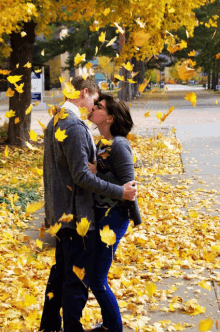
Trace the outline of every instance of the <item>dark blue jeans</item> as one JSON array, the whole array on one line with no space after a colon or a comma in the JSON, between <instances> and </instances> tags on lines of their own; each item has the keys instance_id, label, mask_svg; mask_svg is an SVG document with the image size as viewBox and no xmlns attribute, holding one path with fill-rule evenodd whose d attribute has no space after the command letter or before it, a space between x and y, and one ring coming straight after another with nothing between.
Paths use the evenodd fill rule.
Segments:
<instances>
[{"instance_id":1,"label":"dark blue jeans","mask_svg":"<svg viewBox=\"0 0 220 332\"><path fill-rule=\"evenodd\" d=\"M103 219L104 216L107 209L103 208L95 208L96 232L96 240L95 257L93 267L92 277L90 283L90 288L95 296L101 308L103 323L104 327L108 328L108 332L122 332L123 328L122 321L118 304L116 299L108 284L107 278L110 267L116 250L120 240L126 232L127 228L129 224L128 211L127 209L120 206L116 206L111 209L108 216ZM116 242L113 246L113 252L112 250L112 246L107 247L105 243L101 241L100 233L100 229L102 230L105 225L109 225L109 228L115 232L116 236Z\"/></svg>"},{"instance_id":2,"label":"dark blue jeans","mask_svg":"<svg viewBox=\"0 0 220 332\"><path fill-rule=\"evenodd\" d=\"M56 264L52 266L46 289L44 306L41 320L40 331L49 332L56 332L60 331L61 323L60 308L63 307L63 314L64 328L65 332L83 332L84 330L80 321L80 317L82 317L82 311L88 298L88 294L89 280L91 276L93 262L95 250L95 231L89 231L84 239L86 250L84 247L83 239L76 231L69 228L59 230L57 234L58 239L56 239L56 255L55 253ZM79 267L80 269L85 268L85 276L83 280L84 284L80 280L73 271L73 265ZM51 291L55 296L51 299L46 295Z\"/></svg>"}]
</instances>

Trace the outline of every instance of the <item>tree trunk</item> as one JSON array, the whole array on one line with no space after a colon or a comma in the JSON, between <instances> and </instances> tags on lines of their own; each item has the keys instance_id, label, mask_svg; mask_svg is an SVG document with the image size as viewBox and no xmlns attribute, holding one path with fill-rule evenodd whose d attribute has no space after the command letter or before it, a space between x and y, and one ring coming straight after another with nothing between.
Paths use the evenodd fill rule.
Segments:
<instances>
[{"instance_id":1,"label":"tree trunk","mask_svg":"<svg viewBox=\"0 0 220 332\"><path fill-rule=\"evenodd\" d=\"M210 86L211 80L211 75L209 71L208 76L208 89L210 89L210 88L211 84Z\"/></svg>"},{"instance_id":2,"label":"tree trunk","mask_svg":"<svg viewBox=\"0 0 220 332\"><path fill-rule=\"evenodd\" d=\"M16 112L16 116L9 119L9 130L8 134L9 144L17 145L21 147L25 146L25 142L22 140L29 141L29 133L31 122L31 112L27 115L24 113L31 103L31 72L32 68L23 67L28 62L32 63L33 47L34 42L35 38L35 30L36 24L32 21L23 24L23 29L21 30L27 33L23 38L20 33L13 32L11 35L11 45L12 51L10 57L10 68L11 72L10 75L23 75L21 80L17 84L25 83L23 88L24 92L20 94L15 90L14 84L10 84L11 89L15 91L14 96L10 98L9 105L9 109ZM15 125L15 118L19 118L21 120ZM20 64L18 68L16 68L16 64Z\"/></svg>"},{"instance_id":3,"label":"tree trunk","mask_svg":"<svg viewBox=\"0 0 220 332\"><path fill-rule=\"evenodd\" d=\"M136 58L133 58L132 61L133 65L134 63L133 72L140 72L134 77L134 81L138 82L134 84L133 83L134 95L133 97L136 97L138 93L138 88L139 84L142 84L144 80L145 76L144 77L145 72L145 68L144 61L137 61Z\"/></svg>"},{"instance_id":4,"label":"tree trunk","mask_svg":"<svg viewBox=\"0 0 220 332\"><path fill-rule=\"evenodd\" d=\"M212 88L215 92L216 90L215 85L216 75L214 71L212 74Z\"/></svg>"}]
</instances>

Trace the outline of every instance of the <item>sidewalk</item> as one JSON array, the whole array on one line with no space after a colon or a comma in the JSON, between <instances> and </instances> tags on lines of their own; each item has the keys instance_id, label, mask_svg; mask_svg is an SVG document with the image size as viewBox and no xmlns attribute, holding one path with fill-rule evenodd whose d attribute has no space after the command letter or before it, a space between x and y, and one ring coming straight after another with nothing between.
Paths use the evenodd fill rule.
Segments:
<instances>
[{"instance_id":1,"label":"sidewalk","mask_svg":"<svg viewBox=\"0 0 220 332\"><path fill-rule=\"evenodd\" d=\"M142 225L139 231L134 229L133 233L127 235L126 241L130 244L125 246L124 239L115 257L117 273L110 269L109 281L118 299L124 325L124 332L135 331L150 331L154 332L187 330L198 331L198 324L201 319L209 318L215 320L211 330L213 332L218 330L218 321L220 317L220 261L218 255L215 259L213 264L212 258L200 261L198 257L198 248L211 242L213 246L220 245L211 235L212 223L219 221L220 197L219 167L220 163L218 136L219 126L214 130L216 120L220 120L220 115L215 112L215 120L210 113L211 137L204 138L202 128L200 137L195 132L195 126L202 126L205 117L198 118L199 111L194 109L196 116L191 118L194 128L189 122L189 117L183 125L183 119L171 113L163 125L158 125L158 121L154 114L160 109L162 103L158 102L158 110L153 111L150 118L143 118L146 111L146 101L135 101L131 107L132 115L136 125L134 132L139 134L151 136L157 132L163 132L167 137L174 125L177 129L175 134L182 146L181 158L184 170L183 174L175 174L147 176L143 175L139 176L139 192L144 193L145 197L161 215L161 220L157 221L152 213L152 220L148 220L146 230ZM44 210L40 209L34 216L31 229L25 233L35 239L39 239L39 227L44 224ZM150 301L143 292L148 281L153 281L157 287L156 292ZM47 233L43 239L44 245L55 247L55 240ZM195 313L196 304L185 302L193 299L197 301L197 309L206 308L206 312L195 315L189 315ZM169 192L176 193L175 207L169 198ZM204 280L211 290L205 289L197 284ZM178 264L173 258L173 249L179 257ZM190 222L188 214L199 213L199 218L191 217ZM126 263L126 254L134 260ZM90 295L89 304L93 305L94 298ZM184 232L188 232L191 237L187 239ZM141 265L141 269L137 270L136 262ZM166 220L165 215L170 215L170 220ZM194 236L196 245L192 246ZM212 254L203 250L205 255ZM178 212L183 214L184 218L180 217ZM117 264L119 258L122 264ZM97 135L97 130L92 132ZM159 183L159 188L154 186Z\"/></svg>"}]
</instances>

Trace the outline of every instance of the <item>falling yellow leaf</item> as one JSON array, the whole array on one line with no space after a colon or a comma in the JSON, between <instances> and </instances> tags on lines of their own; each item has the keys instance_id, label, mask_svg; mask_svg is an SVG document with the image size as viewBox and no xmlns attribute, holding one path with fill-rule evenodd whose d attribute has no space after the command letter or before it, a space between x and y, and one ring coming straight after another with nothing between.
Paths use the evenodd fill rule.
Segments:
<instances>
[{"instance_id":1,"label":"falling yellow leaf","mask_svg":"<svg viewBox=\"0 0 220 332\"><path fill-rule=\"evenodd\" d=\"M19 63L17 63L16 66L16 68L19 68Z\"/></svg>"},{"instance_id":2,"label":"falling yellow leaf","mask_svg":"<svg viewBox=\"0 0 220 332\"><path fill-rule=\"evenodd\" d=\"M61 223L57 224L59 223L55 223L55 225L50 225L50 227L46 232L50 233L53 238L54 235L55 237L57 233L62 226L62 225Z\"/></svg>"},{"instance_id":3,"label":"falling yellow leaf","mask_svg":"<svg viewBox=\"0 0 220 332\"><path fill-rule=\"evenodd\" d=\"M15 92L9 87L5 94L5 96L12 97L13 97Z\"/></svg>"},{"instance_id":4,"label":"falling yellow leaf","mask_svg":"<svg viewBox=\"0 0 220 332\"><path fill-rule=\"evenodd\" d=\"M176 107L172 106L167 112L168 113L164 113L160 120L160 122L161 124L164 120L165 122L165 120L174 109Z\"/></svg>"},{"instance_id":5,"label":"falling yellow leaf","mask_svg":"<svg viewBox=\"0 0 220 332\"><path fill-rule=\"evenodd\" d=\"M93 67L93 64L91 62L87 62L85 66L88 70L89 69Z\"/></svg>"},{"instance_id":6,"label":"falling yellow leaf","mask_svg":"<svg viewBox=\"0 0 220 332\"><path fill-rule=\"evenodd\" d=\"M43 49L41 52L42 57L43 56L45 55L45 51Z\"/></svg>"},{"instance_id":7,"label":"falling yellow leaf","mask_svg":"<svg viewBox=\"0 0 220 332\"><path fill-rule=\"evenodd\" d=\"M160 111L156 113L156 117L159 119L161 119L163 116L162 112Z\"/></svg>"},{"instance_id":8,"label":"falling yellow leaf","mask_svg":"<svg viewBox=\"0 0 220 332\"><path fill-rule=\"evenodd\" d=\"M53 96L53 91L50 97L52 98Z\"/></svg>"},{"instance_id":9,"label":"falling yellow leaf","mask_svg":"<svg viewBox=\"0 0 220 332\"><path fill-rule=\"evenodd\" d=\"M110 12L110 8L105 8L105 10L103 12L104 16L107 16Z\"/></svg>"},{"instance_id":10,"label":"falling yellow leaf","mask_svg":"<svg viewBox=\"0 0 220 332\"><path fill-rule=\"evenodd\" d=\"M29 142L25 141L26 144L29 149L33 151L39 151L39 149L35 147L32 146Z\"/></svg>"},{"instance_id":11,"label":"falling yellow leaf","mask_svg":"<svg viewBox=\"0 0 220 332\"><path fill-rule=\"evenodd\" d=\"M117 36L116 36L110 40L106 45L106 47L113 45L114 41L115 42L117 38Z\"/></svg>"},{"instance_id":12,"label":"falling yellow leaf","mask_svg":"<svg viewBox=\"0 0 220 332\"><path fill-rule=\"evenodd\" d=\"M46 131L46 126L40 121L37 119L38 122L41 126L44 132L45 129Z\"/></svg>"},{"instance_id":13,"label":"falling yellow leaf","mask_svg":"<svg viewBox=\"0 0 220 332\"><path fill-rule=\"evenodd\" d=\"M66 80L65 77L59 77L59 79L60 83L64 82Z\"/></svg>"},{"instance_id":14,"label":"falling yellow leaf","mask_svg":"<svg viewBox=\"0 0 220 332\"><path fill-rule=\"evenodd\" d=\"M151 36L150 34L145 32L145 30L140 30L142 31L136 32L133 34L133 45L137 47L141 47L142 46L149 40Z\"/></svg>"},{"instance_id":15,"label":"falling yellow leaf","mask_svg":"<svg viewBox=\"0 0 220 332\"><path fill-rule=\"evenodd\" d=\"M78 52L74 59L74 65L76 66L80 63L87 60L85 58L86 56L86 54L84 54L80 55Z\"/></svg>"},{"instance_id":16,"label":"falling yellow leaf","mask_svg":"<svg viewBox=\"0 0 220 332\"><path fill-rule=\"evenodd\" d=\"M120 32L122 34L126 33L125 32L125 30L120 27L115 21L114 24L117 28L119 33Z\"/></svg>"},{"instance_id":17,"label":"falling yellow leaf","mask_svg":"<svg viewBox=\"0 0 220 332\"><path fill-rule=\"evenodd\" d=\"M66 137L68 137L68 135L65 135L66 130L65 129L62 131L60 130L60 126L55 133L55 137L58 141L63 142Z\"/></svg>"},{"instance_id":18,"label":"falling yellow leaf","mask_svg":"<svg viewBox=\"0 0 220 332\"><path fill-rule=\"evenodd\" d=\"M73 271L77 276L80 280L84 280L83 279L85 275L85 268L80 269L79 267L73 266Z\"/></svg>"},{"instance_id":19,"label":"falling yellow leaf","mask_svg":"<svg viewBox=\"0 0 220 332\"><path fill-rule=\"evenodd\" d=\"M106 32L101 32L101 33L98 39L99 39L99 41L103 43L105 40Z\"/></svg>"},{"instance_id":20,"label":"falling yellow leaf","mask_svg":"<svg viewBox=\"0 0 220 332\"><path fill-rule=\"evenodd\" d=\"M14 119L14 123L17 124L20 122L20 119L21 118L17 117Z\"/></svg>"},{"instance_id":21,"label":"falling yellow leaf","mask_svg":"<svg viewBox=\"0 0 220 332\"><path fill-rule=\"evenodd\" d=\"M211 291L211 287L210 283L208 283L204 280L203 280L199 282L198 283L199 286L208 290Z\"/></svg>"},{"instance_id":22,"label":"falling yellow leaf","mask_svg":"<svg viewBox=\"0 0 220 332\"><path fill-rule=\"evenodd\" d=\"M65 85L65 87L62 92L63 92L64 96L70 99L78 99L80 95L80 91L75 90L75 89L71 83L72 82L67 82L69 83L64 83Z\"/></svg>"},{"instance_id":23,"label":"falling yellow leaf","mask_svg":"<svg viewBox=\"0 0 220 332\"><path fill-rule=\"evenodd\" d=\"M150 117L150 111L149 111L145 113L144 116L146 117Z\"/></svg>"},{"instance_id":24,"label":"falling yellow leaf","mask_svg":"<svg viewBox=\"0 0 220 332\"><path fill-rule=\"evenodd\" d=\"M37 202L29 204L29 203L27 204L26 211L27 213L32 214L36 212L36 211L40 209L44 206L44 202L40 201L42 202Z\"/></svg>"},{"instance_id":25,"label":"falling yellow leaf","mask_svg":"<svg viewBox=\"0 0 220 332\"><path fill-rule=\"evenodd\" d=\"M157 289L156 283L155 285L153 282L149 281L146 283L146 286L145 291L148 296L148 297L152 297L156 291Z\"/></svg>"},{"instance_id":26,"label":"falling yellow leaf","mask_svg":"<svg viewBox=\"0 0 220 332\"><path fill-rule=\"evenodd\" d=\"M41 102L36 102L34 105L35 107L39 105L40 103Z\"/></svg>"},{"instance_id":27,"label":"falling yellow leaf","mask_svg":"<svg viewBox=\"0 0 220 332\"><path fill-rule=\"evenodd\" d=\"M169 83L172 84L176 84L176 82L169 77L168 80Z\"/></svg>"},{"instance_id":28,"label":"falling yellow leaf","mask_svg":"<svg viewBox=\"0 0 220 332\"><path fill-rule=\"evenodd\" d=\"M31 129L29 133L30 139L34 141L37 141L37 136L38 136L36 132L35 132Z\"/></svg>"},{"instance_id":29,"label":"falling yellow leaf","mask_svg":"<svg viewBox=\"0 0 220 332\"><path fill-rule=\"evenodd\" d=\"M18 85L15 83L14 82L15 86L15 90L16 89L19 94L20 92L20 94L24 92L23 90L24 84L25 83L20 83L22 84Z\"/></svg>"},{"instance_id":30,"label":"falling yellow leaf","mask_svg":"<svg viewBox=\"0 0 220 332\"><path fill-rule=\"evenodd\" d=\"M37 73L41 73L42 71L42 69L37 69L39 70L35 70L36 75Z\"/></svg>"},{"instance_id":31,"label":"falling yellow leaf","mask_svg":"<svg viewBox=\"0 0 220 332\"><path fill-rule=\"evenodd\" d=\"M28 34L24 31L23 31L20 33L22 38L23 37L24 37Z\"/></svg>"},{"instance_id":32,"label":"falling yellow leaf","mask_svg":"<svg viewBox=\"0 0 220 332\"><path fill-rule=\"evenodd\" d=\"M101 138L101 143L106 146L106 145L110 146L114 143L113 142L112 140L108 140L103 138L102 140Z\"/></svg>"},{"instance_id":33,"label":"falling yellow leaf","mask_svg":"<svg viewBox=\"0 0 220 332\"><path fill-rule=\"evenodd\" d=\"M137 159L137 158L134 154L133 156L133 162L136 163Z\"/></svg>"},{"instance_id":34,"label":"falling yellow leaf","mask_svg":"<svg viewBox=\"0 0 220 332\"><path fill-rule=\"evenodd\" d=\"M201 320L199 322L199 331L202 332L210 331L214 322L215 321L209 318L205 318L207 319Z\"/></svg>"},{"instance_id":35,"label":"falling yellow leaf","mask_svg":"<svg viewBox=\"0 0 220 332\"><path fill-rule=\"evenodd\" d=\"M33 107L33 106L34 105L30 104L25 113L26 115L30 113Z\"/></svg>"},{"instance_id":36,"label":"falling yellow leaf","mask_svg":"<svg viewBox=\"0 0 220 332\"><path fill-rule=\"evenodd\" d=\"M181 50L182 49L187 48L187 42L183 40L181 40L180 45Z\"/></svg>"},{"instance_id":37,"label":"falling yellow leaf","mask_svg":"<svg viewBox=\"0 0 220 332\"><path fill-rule=\"evenodd\" d=\"M54 296L55 295L51 292L49 292L48 294L47 292L47 295L49 298L50 301Z\"/></svg>"},{"instance_id":38,"label":"falling yellow leaf","mask_svg":"<svg viewBox=\"0 0 220 332\"><path fill-rule=\"evenodd\" d=\"M65 107L61 108L61 110L55 114L54 119L54 126L55 126L59 119L63 119L62 120L69 116L69 113L65 113L65 108L63 108Z\"/></svg>"},{"instance_id":39,"label":"falling yellow leaf","mask_svg":"<svg viewBox=\"0 0 220 332\"><path fill-rule=\"evenodd\" d=\"M186 100L191 102L192 105L195 109L197 98L196 94L193 92L192 93L188 92L187 91L185 98Z\"/></svg>"},{"instance_id":40,"label":"falling yellow leaf","mask_svg":"<svg viewBox=\"0 0 220 332\"><path fill-rule=\"evenodd\" d=\"M172 46L169 45L167 48L167 49L171 54L176 52L177 51L181 50L180 46L181 45L177 44Z\"/></svg>"},{"instance_id":41,"label":"falling yellow leaf","mask_svg":"<svg viewBox=\"0 0 220 332\"><path fill-rule=\"evenodd\" d=\"M218 104L218 100L216 100L216 104Z\"/></svg>"},{"instance_id":42,"label":"falling yellow leaf","mask_svg":"<svg viewBox=\"0 0 220 332\"><path fill-rule=\"evenodd\" d=\"M150 80L150 77L147 81L147 79L144 79L143 83L139 85L138 90L141 94L142 93L146 87Z\"/></svg>"},{"instance_id":43,"label":"falling yellow leaf","mask_svg":"<svg viewBox=\"0 0 220 332\"><path fill-rule=\"evenodd\" d=\"M138 82L131 80L133 79L127 79L128 82L132 84L136 83Z\"/></svg>"},{"instance_id":44,"label":"falling yellow leaf","mask_svg":"<svg viewBox=\"0 0 220 332\"><path fill-rule=\"evenodd\" d=\"M79 111L81 115L81 119L84 120L86 120L89 112L87 111L89 110L85 107L79 107Z\"/></svg>"},{"instance_id":45,"label":"falling yellow leaf","mask_svg":"<svg viewBox=\"0 0 220 332\"><path fill-rule=\"evenodd\" d=\"M31 68L32 66L33 65L29 62L27 62L23 67Z\"/></svg>"},{"instance_id":46,"label":"falling yellow leaf","mask_svg":"<svg viewBox=\"0 0 220 332\"><path fill-rule=\"evenodd\" d=\"M105 225L107 226L104 226L102 230L100 228L100 231L101 241L107 244L107 248L110 245L114 245L116 241L116 235L113 230L110 230L109 225Z\"/></svg>"},{"instance_id":47,"label":"falling yellow leaf","mask_svg":"<svg viewBox=\"0 0 220 332\"><path fill-rule=\"evenodd\" d=\"M192 50L194 51L192 51L187 55L193 57L196 55L196 51Z\"/></svg>"},{"instance_id":48,"label":"falling yellow leaf","mask_svg":"<svg viewBox=\"0 0 220 332\"><path fill-rule=\"evenodd\" d=\"M77 227L76 228L77 232L80 236L85 237L85 235L86 235L89 228L91 222L88 221L87 218L81 218L81 221L80 222L76 222Z\"/></svg>"},{"instance_id":49,"label":"falling yellow leaf","mask_svg":"<svg viewBox=\"0 0 220 332\"><path fill-rule=\"evenodd\" d=\"M69 221L73 220L73 214L68 214L67 216L64 212L63 214L59 220L57 221L67 222L71 222Z\"/></svg>"},{"instance_id":50,"label":"falling yellow leaf","mask_svg":"<svg viewBox=\"0 0 220 332\"><path fill-rule=\"evenodd\" d=\"M5 149L4 153L6 158L8 158L8 144L5 148Z\"/></svg>"},{"instance_id":51,"label":"falling yellow leaf","mask_svg":"<svg viewBox=\"0 0 220 332\"><path fill-rule=\"evenodd\" d=\"M129 71L132 71L133 70L133 66L135 65L131 65L131 64L128 60L127 64L124 63L122 64L125 69Z\"/></svg>"},{"instance_id":52,"label":"falling yellow leaf","mask_svg":"<svg viewBox=\"0 0 220 332\"><path fill-rule=\"evenodd\" d=\"M88 73L84 73L81 75L84 80L86 80L89 75Z\"/></svg>"},{"instance_id":53,"label":"falling yellow leaf","mask_svg":"<svg viewBox=\"0 0 220 332\"><path fill-rule=\"evenodd\" d=\"M15 84L17 82L21 80L23 75L16 75L12 76L8 76L7 79L11 84Z\"/></svg>"},{"instance_id":54,"label":"falling yellow leaf","mask_svg":"<svg viewBox=\"0 0 220 332\"><path fill-rule=\"evenodd\" d=\"M108 83L106 82L102 82L101 84L101 88L102 90L106 90L108 87Z\"/></svg>"},{"instance_id":55,"label":"falling yellow leaf","mask_svg":"<svg viewBox=\"0 0 220 332\"><path fill-rule=\"evenodd\" d=\"M10 118L15 116L16 112L12 110L9 111L5 113L5 117Z\"/></svg>"},{"instance_id":56,"label":"falling yellow leaf","mask_svg":"<svg viewBox=\"0 0 220 332\"><path fill-rule=\"evenodd\" d=\"M43 242L38 239L36 239L36 243L37 247L40 247L38 248L42 249L43 243Z\"/></svg>"},{"instance_id":57,"label":"falling yellow leaf","mask_svg":"<svg viewBox=\"0 0 220 332\"><path fill-rule=\"evenodd\" d=\"M119 80L124 81L124 76L121 76L117 74L115 74L114 77Z\"/></svg>"},{"instance_id":58,"label":"falling yellow leaf","mask_svg":"<svg viewBox=\"0 0 220 332\"><path fill-rule=\"evenodd\" d=\"M177 67L177 69L179 76L181 80L186 81L186 80L191 78L195 73L195 69L190 68L188 67L189 61L190 60L185 60L181 65Z\"/></svg>"},{"instance_id":59,"label":"falling yellow leaf","mask_svg":"<svg viewBox=\"0 0 220 332\"><path fill-rule=\"evenodd\" d=\"M96 46L95 51L95 57L97 55L98 51L98 46Z\"/></svg>"}]
</instances>

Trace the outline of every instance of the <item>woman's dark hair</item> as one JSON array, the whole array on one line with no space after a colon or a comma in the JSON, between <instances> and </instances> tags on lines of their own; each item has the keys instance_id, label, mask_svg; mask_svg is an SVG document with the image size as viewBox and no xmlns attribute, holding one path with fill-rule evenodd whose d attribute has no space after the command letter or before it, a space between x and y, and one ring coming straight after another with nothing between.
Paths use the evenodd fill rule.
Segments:
<instances>
[{"instance_id":1,"label":"woman's dark hair","mask_svg":"<svg viewBox=\"0 0 220 332\"><path fill-rule=\"evenodd\" d=\"M128 135L132 128L134 124L130 113L129 107L127 107L125 103L114 98L112 95L104 93L100 93L99 101L104 100L106 101L106 107L108 115L112 115L113 119L113 122L110 127L110 131L112 136L122 136L126 137Z\"/></svg>"}]
</instances>

